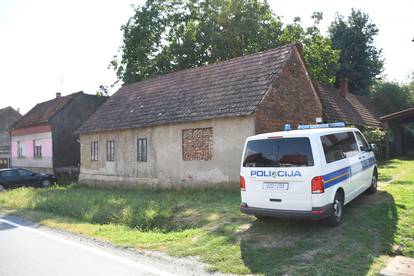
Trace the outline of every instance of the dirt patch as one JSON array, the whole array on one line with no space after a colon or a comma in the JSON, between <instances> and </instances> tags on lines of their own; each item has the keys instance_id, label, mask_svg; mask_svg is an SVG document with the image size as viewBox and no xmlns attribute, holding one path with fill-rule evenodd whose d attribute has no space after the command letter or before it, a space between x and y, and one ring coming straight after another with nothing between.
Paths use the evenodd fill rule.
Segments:
<instances>
[{"instance_id":1,"label":"dirt patch","mask_svg":"<svg viewBox=\"0 0 414 276\"><path fill-rule=\"evenodd\" d=\"M397 256L392 258L391 258L386 267L382 270L381 269L380 275L385 276L414 276L414 258L410 258L401 256Z\"/></svg>"}]
</instances>

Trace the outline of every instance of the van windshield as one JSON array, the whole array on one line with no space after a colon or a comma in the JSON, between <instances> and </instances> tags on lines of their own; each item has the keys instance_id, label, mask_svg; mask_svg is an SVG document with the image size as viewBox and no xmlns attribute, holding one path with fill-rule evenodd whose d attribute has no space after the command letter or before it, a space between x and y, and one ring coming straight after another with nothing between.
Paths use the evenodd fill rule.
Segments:
<instances>
[{"instance_id":1,"label":"van windshield","mask_svg":"<svg viewBox=\"0 0 414 276\"><path fill-rule=\"evenodd\" d=\"M253 140L248 142L246 148L243 160L243 167L288 167L309 166L313 166L314 162L310 142L308 138L301 137L303 138L289 138L269 139Z\"/></svg>"}]
</instances>

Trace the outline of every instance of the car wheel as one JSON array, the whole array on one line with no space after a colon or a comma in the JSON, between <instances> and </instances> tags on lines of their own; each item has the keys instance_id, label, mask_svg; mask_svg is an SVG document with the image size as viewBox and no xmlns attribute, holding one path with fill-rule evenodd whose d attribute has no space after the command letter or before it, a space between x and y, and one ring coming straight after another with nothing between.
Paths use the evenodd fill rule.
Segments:
<instances>
[{"instance_id":1,"label":"car wheel","mask_svg":"<svg viewBox=\"0 0 414 276\"><path fill-rule=\"evenodd\" d=\"M332 215L329 217L327 219L328 224L332 226L337 226L341 224L343 220L343 216L344 202L343 196L338 191L335 196L334 201L332 205L333 210L332 211Z\"/></svg>"},{"instance_id":2,"label":"car wheel","mask_svg":"<svg viewBox=\"0 0 414 276\"><path fill-rule=\"evenodd\" d=\"M368 194L372 194L376 193L377 189L377 176L374 174L372 178L371 185L368 189L367 192Z\"/></svg>"},{"instance_id":3,"label":"car wheel","mask_svg":"<svg viewBox=\"0 0 414 276\"><path fill-rule=\"evenodd\" d=\"M41 182L41 187L46 188L50 187L51 186L51 182L48 180L46 179Z\"/></svg>"},{"instance_id":4,"label":"car wheel","mask_svg":"<svg viewBox=\"0 0 414 276\"><path fill-rule=\"evenodd\" d=\"M3 185L0 184L0 192L4 192L5 191L5 187L4 189Z\"/></svg>"}]
</instances>

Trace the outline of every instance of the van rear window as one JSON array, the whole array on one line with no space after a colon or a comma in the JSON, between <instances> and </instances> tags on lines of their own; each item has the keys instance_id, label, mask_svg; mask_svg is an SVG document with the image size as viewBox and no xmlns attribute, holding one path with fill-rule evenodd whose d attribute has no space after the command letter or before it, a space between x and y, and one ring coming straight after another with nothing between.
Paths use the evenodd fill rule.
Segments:
<instances>
[{"instance_id":1,"label":"van rear window","mask_svg":"<svg viewBox=\"0 0 414 276\"><path fill-rule=\"evenodd\" d=\"M269 139L253 140L248 142L246 148L243 160L243 167L286 167L309 166L313 166L314 162L309 138L302 138L291 138Z\"/></svg>"}]
</instances>

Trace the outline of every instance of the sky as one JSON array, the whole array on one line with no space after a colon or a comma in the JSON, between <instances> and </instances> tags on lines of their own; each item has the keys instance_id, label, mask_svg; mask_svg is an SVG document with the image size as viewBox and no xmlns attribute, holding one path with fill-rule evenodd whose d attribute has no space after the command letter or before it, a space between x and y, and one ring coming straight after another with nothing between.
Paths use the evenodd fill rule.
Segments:
<instances>
[{"instance_id":1,"label":"sky","mask_svg":"<svg viewBox=\"0 0 414 276\"><path fill-rule=\"evenodd\" d=\"M144 1L120 0L0 0L0 107L12 106L23 114L28 111L37 103L54 98L57 91L65 95L79 91L95 95L100 85L111 85L116 79L115 73L107 67L113 56L117 54L122 43L122 33L120 28L133 14L133 6ZM281 16L284 23L291 23L295 16L301 17L305 25L311 25L310 15L315 11L323 11L324 17L320 28L325 34L329 25L338 13L347 16L353 7L367 12L380 31L375 41L376 46L383 49L383 56L385 60L385 76L387 80L406 82L410 72L414 71L414 4L412 0L377 1L373 0L336 0L288 1L268 0L275 14ZM109 92L114 93L115 88Z\"/></svg>"}]
</instances>

